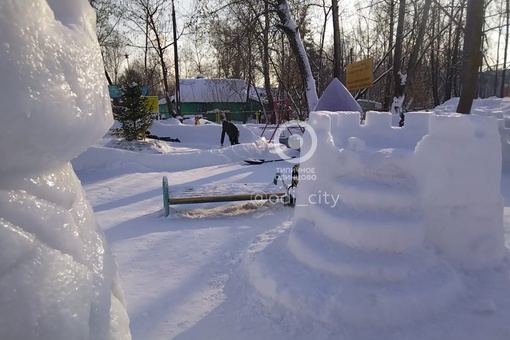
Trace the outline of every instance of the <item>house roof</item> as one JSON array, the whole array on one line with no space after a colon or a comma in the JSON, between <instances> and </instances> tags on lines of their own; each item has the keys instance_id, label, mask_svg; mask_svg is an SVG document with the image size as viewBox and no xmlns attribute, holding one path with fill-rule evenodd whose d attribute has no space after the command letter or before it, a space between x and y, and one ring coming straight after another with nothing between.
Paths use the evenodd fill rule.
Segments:
<instances>
[{"instance_id":1,"label":"house roof","mask_svg":"<svg viewBox=\"0 0 510 340\"><path fill-rule=\"evenodd\" d=\"M240 79L212 79L199 78L195 79L181 79L179 83L180 85L180 98L181 102L199 102L212 103L219 102L242 103L246 101L246 96L247 86L245 81Z\"/></svg>"}]
</instances>

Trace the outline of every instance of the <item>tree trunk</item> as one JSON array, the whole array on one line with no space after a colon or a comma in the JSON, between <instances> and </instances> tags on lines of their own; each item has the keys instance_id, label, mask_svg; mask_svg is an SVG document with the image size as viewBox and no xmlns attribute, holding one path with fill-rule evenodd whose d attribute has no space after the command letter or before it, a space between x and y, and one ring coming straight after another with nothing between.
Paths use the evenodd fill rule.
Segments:
<instances>
[{"instance_id":1,"label":"tree trunk","mask_svg":"<svg viewBox=\"0 0 510 340\"><path fill-rule=\"evenodd\" d=\"M502 71L502 79L500 95L502 99L507 94L505 93L505 89L507 62L507 55L509 39L509 28L510 22L509 18L510 12L509 6L510 0L506 0L506 31L505 42L504 55L504 59Z\"/></svg>"},{"instance_id":2,"label":"tree trunk","mask_svg":"<svg viewBox=\"0 0 510 340\"><path fill-rule=\"evenodd\" d=\"M262 65L264 78L264 84L266 93L266 97L268 102L270 113L273 109L274 105L274 100L273 96L270 76L269 53L269 32L270 28L269 11L269 5L266 1L264 5L265 15L265 19L263 35L263 61ZM266 124L271 117L266 117Z\"/></svg>"},{"instance_id":3,"label":"tree trunk","mask_svg":"<svg viewBox=\"0 0 510 340\"><path fill-rule=\"evenodd\" d=\"M334 47L333 64L333 74L334 78L340 79L341 74L340 57L340 34L339 19L338 0L332 0L332 10L333 32L333 43Z\"/></svg>"},{"instance_id":4,"label":"tree trunk","mask_svg":"<svg viewBox=\"0 0 510 340\"><path fill-rule=\"evenodd\" d=\"M402 57L403 35L403 29L404 25L405 13L406 0L400 0L399 5L399 11L395 44L394 61L393 66L394 90L394 94L393 102L391 108L391 112L394 114L399 114L401 118L401 122L403 125L403 107L404 95L405 79L403 79L402 68Z\"/></svg>"},{"instance_id":5,"label":"tree trunk","mask_svg":"<svg viewBox=\"0 0 510 340\"><path fill-rule=\"evenodd\" d=\"M173 37L174 50L175 84L175 106L176 116L181 116L181 110L180 89L180 82L179 67L178 48L177 39L176 22L175 11L174 0L172 0L172 15ZM168 86L167 84L165 91L168 93ZM165 84L166 82L168 80L165 80Z\"/></svg>"},{"instance_id":6,"label":"tree trunk","mask_svg":"<svg viewBox=\"0 0 510 340\"><path fill-rule=\"evenodd\" d=\"M106 69L105 67L104 69L105 75L109 85L113 85L111 78L109 75L107 70Z\"/></svg>"},{"instance_id":7,"label":"tree trunk","mask_svg":"<svg viewBox=\"0 0 510 340\"><path fill-rule=\"evenodd\" d=\"M452 76L453 96L455 97L459 97L459 83L458 79L459 75L459 66L460 42L463 31L462 26L457 26L454 42L454 52L452 58L453 72ZM461 23L465 21L464 16L464 12L466 1L462 1L460 5L461 6L459 22Z\"/></svg>"},{"instance_id":8,"label":"tree trunk","mask_svg":"<svg viewBox=\"0 0 510 340\"><path fill-rule=\"evenodd\" d=\"M446 75L444 95L444 101L451 99L452 90L452 86L453 74L454 67L452 55L454 50L453 43L454 40L452 36L452 25L449 25L448 32L448 43L446 57ZM451 3L450 18L454 17L453 16L454 8L454 0L452 0ZM455 33L458 29L457 26Z\"/></svg>"},{"instance_id":9,"label":"tree trunk","mask_svg":"<svg viewBox=\"0 0 510 340\"><path fill-rule=\"evenodd\" d=\"M472 104L477 86L477 81L478 69L482 61L481 42L483 33L484 13L484 0L468 0L467 7L465 30L463 53L462 76L462 85L460 98L457 108L457 112L465 114L469 114L471 110Z\"/></svg>"},{"instance_id":10,"label":"tree trunk","mask_svg":"<svg viewBox=\"0 0 510 340\"><path fill-rule=\"evenodd\" d=\"M421 46L422 46L426 28L432 0L425 0L421 19L416 40L411 53L407 67L406 74L401 70L402 66L400 61L397 62L397 59L395 55L395 67L398 67L398 70L394 70L395 78L395 92L394 103L392 106L392 112L399 113L401 120L400 118L399 126L403 126L405 118L403 107L405 96L405 90L413 78L417 67ZM401 0L399 12L399 21L400 35L402 35L402 27L400 27L403 23L405 11L405 0ZM401 54L402 46L402 37L399 42L397 41L400 50L399 54ZM398 38L399 32L397 32L397 40Z\"/></svg>"},{"instance_id":11,"label":"tree trunk","mask_svg":"<svg viewBox=\"0 0 510 340\"><path fill-rule=\"evenodd\" d=\"M434 107L440 105L439 92L439 81L438 77L439 71L439 59L436 58L436 55L440 48L440 39L439 35L436 39L436 44L435 48L432 48L430 52L431 72L432 90L434 103ZM440 19L439 10L435 7L432 21L438 25L433 24L433 31L432 36L436 36L440 29L439 25Z\"/></svg>"},{"instance_id":12,"label":"tree trunk","mask_svg":"<svg viewBox=\"0 0 510 340\"><path fill-rule=\"evenodd\" d=\"M393 49L394 40L393 42L394 36L394 18L395 4L394 0L390 0L389 17L389 28L388 49L389 53L388 58L388 70L393 66L393 53L389 52ZM384 109L389 111L390 105L391 82L392 80L388 73L388 75L385 80L384 101Z\"/></svg>"},{"instance_id":13,"label":"tree trunk","mask_svg":"<svg viewBox=\"0 0 510 340\"><path fill-rule=\"evenodd\" d=\"M291 17L289 8L286 0L278 0L278 4L275 10L281 22L280 27L287 37L291 48L296 58L298 65L306 96L305 99L309 112L313 111L318 101L318 99L315 82L304 46L299 35L298 29Z\"/></svg>"},{"instance_id":14,"label":"tree trunk","mask_svg":"<svg viewBox=\"0 0 510 340\"><path fill-rule=\"evenodd\" d=\"M493 85L494 89L493 96L498 96L498 85L498 75L500 56L500 47L501 43L502 27L502 23L501 16L499 22L497 46L496 53L496 59L494 73L494 83Z\"/></svg>"}]
</instances>

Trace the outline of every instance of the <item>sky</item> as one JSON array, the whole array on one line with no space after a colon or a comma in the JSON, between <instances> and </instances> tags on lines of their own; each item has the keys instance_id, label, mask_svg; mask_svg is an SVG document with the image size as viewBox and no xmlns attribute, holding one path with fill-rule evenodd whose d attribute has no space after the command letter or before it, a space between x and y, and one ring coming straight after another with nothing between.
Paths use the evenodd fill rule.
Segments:
<instances>
[{"instance_id":1,"label":"sky","mask_svg":"<svg viewBox=\"0 0 510 340\"><path fill-rule=\"evenodd\" d=\"M174 120L155 121L150 134L180 139L180 143L155 140L127 143L108 134L113 122L93 21L94 13L87 1L41 0L5 0L0 3L0 73L5 81L0 92L0 131L3 137L0 152L0 339L319 339L466 340L507 339L510 335L510 205L510 188L508 138L505 122L510 113L509 99L475 100L472 116L451 113L459 98L452 99L432 112L407 113L405 128L396 128L398 118L386 112L370 112L361 126L359 112L343 111L354 103L344 87L335 85L318 100L321 111L312 112L308 121L285 126L276 134L293 132L293 149L268 140L274 131L255 124L240 125L240 145L220 147L221 125L202 120L200 125ZM256 197L271 190L286 191L294 164L299 164L295 207L284 206L281 202L254 202L172 205L168 216L164 215L162 181L167 177L171 197L242 192ZM247 164L246 159L264 159L262 165ZM271 184L277 172L283 181Z\"/></svg>"}]
</instances>

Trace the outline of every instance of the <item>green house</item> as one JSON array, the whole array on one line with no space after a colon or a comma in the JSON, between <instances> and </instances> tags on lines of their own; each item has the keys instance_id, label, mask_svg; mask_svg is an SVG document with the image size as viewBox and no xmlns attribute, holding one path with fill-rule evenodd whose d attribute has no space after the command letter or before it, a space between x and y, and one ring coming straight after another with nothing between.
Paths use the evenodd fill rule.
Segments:
<instances>
[{"instance_id":1,"label":"green house","mask_svg":"<svg viewBox=\"0 0 510 340\"><path fill-rule=\"evenodd\" d=\"M230 120L240 122L244 122L254 117L256 112L261 110L261 105L256 101L252 99L247 99L247 86L245 81L240 79L206 79L199 75L194 79L181 79L179 83L180 87L181 115L185 118L190 118L199 115L211 121L217 121L220 114L224 114ZM160 103L160 114L168 111L163 99Z\"/></svg>"}]
</instances>

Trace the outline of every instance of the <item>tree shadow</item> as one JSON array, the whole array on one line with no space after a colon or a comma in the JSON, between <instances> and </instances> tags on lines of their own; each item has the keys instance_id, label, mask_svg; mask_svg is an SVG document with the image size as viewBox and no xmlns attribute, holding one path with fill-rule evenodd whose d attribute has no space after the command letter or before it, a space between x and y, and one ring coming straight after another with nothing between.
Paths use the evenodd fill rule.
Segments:
<instances>
[{"instance_id":1,"label":"tree shadow","mask_svg":"<svg viewBox=\"0 0 510 340\"><path fill-rule=\"evenodd\" d=\"M214 251L196 255L191 248L189 255L192 259L177 257L154 264L154 268L147 268L148 271L168 270L168 275L173 275L172 265L173 261L185 262L187 264L179 264L179 271L176 275L185 277L181 280L166 279L163 274L157 274L161 279L161 283L155 285L161 288L160 292L152 292L149 299L143 299L141 305L135 307L129 312L133 339L169 339L173 337L165 330L172 321L172 330L185 329L189 327L194 315L199 317L202 311L207 313L207 306L216 301L221 301L223 286L238 265L241 255L257 236L274 227L274 225L289 219L291 216L290 212L284 214L259 216L259 219L228 220L221 224L216 223L216 227L229 228L222 238L223 242L215 247ZM163 255L168 251L169 243L168 239L173 237L172 233L159 237L157 243L150 244L150 249L144 250L142 258L130 259L130 263L137 261L141 263L151 262L151 257L156 256L160 249ZM207 221L186 221L185 228L209 228ZM147 279L137 273L136 277L143 281ZM206 335L194 339L208 339L212 338ZM163 284L168 281L172 283L167 287ZM179 249L180 253L187 249ZM204 262L196 262L202 258ZM149 287L139 287L144 290Z\"/></svg>"}]
</instances>

